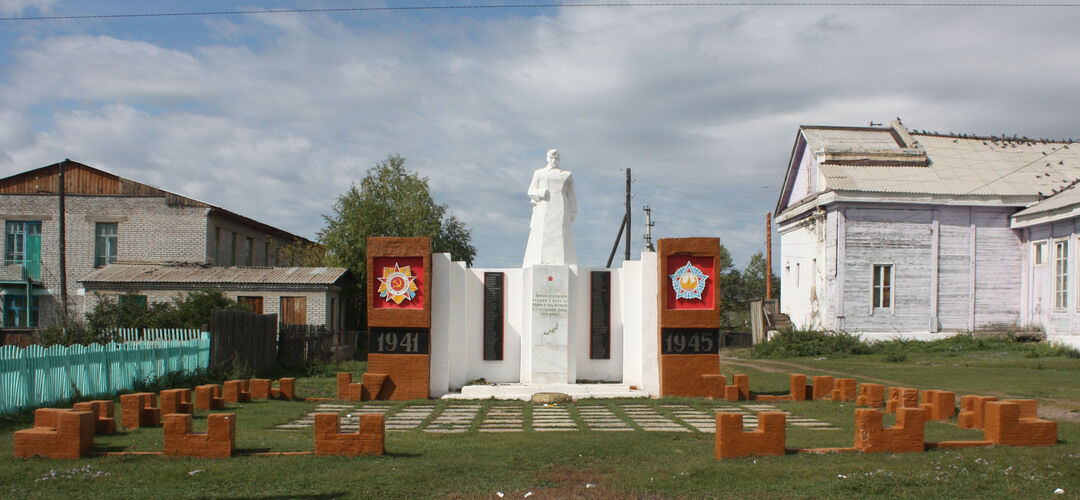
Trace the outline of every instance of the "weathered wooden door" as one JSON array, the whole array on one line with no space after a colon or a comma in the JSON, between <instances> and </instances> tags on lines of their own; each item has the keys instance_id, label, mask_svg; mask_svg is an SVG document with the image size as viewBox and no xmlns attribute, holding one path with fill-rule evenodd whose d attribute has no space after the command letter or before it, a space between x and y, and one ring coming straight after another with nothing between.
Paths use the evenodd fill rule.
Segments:
<instances>
[{"instance_id":1,"label":"weathered wooden door","mask_svg":"<svg viewBox=\"0 0 1080 500\"><path fill-rule=\"evenodd\" d=\"M302 325L306 323L306 297L283 297L281 299L281 323L286 324Z\"/></svg>"}]
</instances>

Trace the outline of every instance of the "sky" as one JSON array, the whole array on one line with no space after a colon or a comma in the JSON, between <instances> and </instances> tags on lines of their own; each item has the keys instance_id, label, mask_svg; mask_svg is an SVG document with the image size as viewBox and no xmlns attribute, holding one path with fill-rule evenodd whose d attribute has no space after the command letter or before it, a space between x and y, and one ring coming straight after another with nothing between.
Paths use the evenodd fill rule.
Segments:
<instances>
[{"instance_id":1,"label":"sky","mask_svg":"<svg viewBox=\"0 0 1080 500\"><path fill-rule=\"evenodd\" d=\"M314 240L338 196L388 155L401 154L409 168L430 179L431 195L471 228L478 267L519 267L525 250L531 206L525 193L533 171L544 166L546 149L559 148L563 167L573 172L579 209L573 233L580 266L604 266L624 213L625 168L632 173L632 259L643 250L644 206L652 207L652 238L714 236L731 252L737 269L765 247L765 213L775 208L799 124L864 126L900 117L910 129L1055 138L1080 138L1080 7L751 6L747 5L597 7L565 5L547 8L483 8L0 21L0 178L70 159L219 206ZM536 1L201 1L124 1L0 0L0 18L364 7L519 5Z\"/></svg>"}]
</instances>

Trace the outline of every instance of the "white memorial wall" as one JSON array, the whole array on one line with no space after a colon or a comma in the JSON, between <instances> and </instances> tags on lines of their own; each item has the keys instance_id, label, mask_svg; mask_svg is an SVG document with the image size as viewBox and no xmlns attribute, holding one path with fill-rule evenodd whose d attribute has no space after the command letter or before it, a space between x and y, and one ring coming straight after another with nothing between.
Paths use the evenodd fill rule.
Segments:
<instances>
[{"instance_id":1,"label":"white memorial wall","mask_svg":"<svg viewBox=\"0 0 1080 500\"><path fill-rule=\"evenodd\" d=\"M449 254L432 254L432 310L430 394L434 398L458 390L470 382L482 378L488 383L550 386L584 381L617 383L638 388L653 396L659 393L657 330L657 264L655 252L645 252L639 261L625 261L622 268L584 268L562 265L532 265L524 268L496 269L470 269L462 262L451 262ZM610 359L590 359L590 275L592 271L611 271L610 324ZM504 272L502 360L484 360L484 272Z\"/></svg>"}]
</instances>

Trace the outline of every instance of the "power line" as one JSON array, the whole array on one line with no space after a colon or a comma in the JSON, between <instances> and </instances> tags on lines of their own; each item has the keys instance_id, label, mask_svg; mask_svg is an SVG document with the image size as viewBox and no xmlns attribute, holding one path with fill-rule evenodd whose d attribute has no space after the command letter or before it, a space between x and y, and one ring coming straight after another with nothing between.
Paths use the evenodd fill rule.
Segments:
<instances>
[{"instance_id":1,"label":"power line","mask_svg":"<svg viewBox=\"0 0 1080 500\"><path fill-rule=\"evenodd\" d=\"M668 7L857 7L959 8L1073 8L1080 7L1078 3L999 3L977 2L805 2L757 2L733 1L729 2L643 2L571 3L541 3L510 5L486 5L412 6L382 7L267 9L259 9L224 11L205 11L69 15L10 17L2 17L0 21L42 21L151 18L158 17L185 17L286 14L391 12L414 11L487 10L511 10L577 8L645 8Z\"/></svg>"}]
</instances>

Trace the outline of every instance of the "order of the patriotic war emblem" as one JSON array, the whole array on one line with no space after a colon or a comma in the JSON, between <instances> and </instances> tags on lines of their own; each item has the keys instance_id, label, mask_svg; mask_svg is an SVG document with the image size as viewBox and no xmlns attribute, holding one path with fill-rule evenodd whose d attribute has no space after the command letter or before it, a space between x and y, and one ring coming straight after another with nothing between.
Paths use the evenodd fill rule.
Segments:
<instances>
[{"instance_id":1,"label":"order of the patriotic war emblem","mask_svg":"<svg viewBox=\"0 0 1080 500\"><path fill-rule=\"evenodd\" d=\"M681 267L674 273L669 275L672 281L672 286L676 294L676 299L702 299L708 277L705 273L688 261L685 265Z\"/></svg>"},{"instance_id":2,"label":"order of the patriotic war emblem","mask_svg":"<svg viewBox=\"0 0 1080 500\"><path fill-rule=\"evenodd\" d=\"M412 274L410 266L400 266L395 262L394 267L383 267L383 277L378 278L380 285L378 290L380 297L384 298L387 302L392 301L397 304L401 304L403 301L412 300L415 296L418 288L414 281L418 278Z\"/></svg>"}]
</instances>

